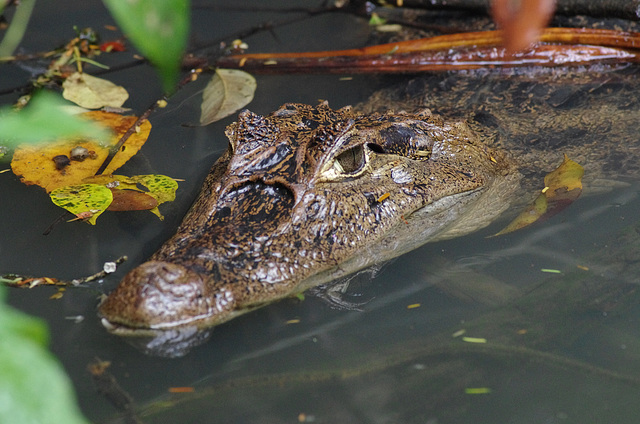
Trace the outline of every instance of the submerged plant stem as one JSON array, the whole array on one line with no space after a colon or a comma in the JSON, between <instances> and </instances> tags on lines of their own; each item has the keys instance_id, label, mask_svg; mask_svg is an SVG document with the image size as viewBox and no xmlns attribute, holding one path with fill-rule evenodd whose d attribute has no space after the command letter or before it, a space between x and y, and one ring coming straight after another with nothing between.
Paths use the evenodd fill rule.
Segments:
<instances>
[{"instance_id":1,"label":"submerged plant stem","mask_svg":"<svg viewBox=\"0 0 640 424\"><path fill-rule=\"evenodd\" d=\"M22 39L26 30L33 8L35 4L35 0L22 0L17 8L11 23L0 45L0 57L11 56L18 46Z\"/></svg>"}]
</instances>

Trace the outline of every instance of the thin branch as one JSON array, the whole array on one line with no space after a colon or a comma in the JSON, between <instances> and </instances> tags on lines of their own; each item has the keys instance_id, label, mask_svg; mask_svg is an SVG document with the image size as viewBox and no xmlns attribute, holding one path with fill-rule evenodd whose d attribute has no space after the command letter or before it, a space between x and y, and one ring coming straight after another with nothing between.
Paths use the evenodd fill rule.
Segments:
<instances>
[{"instance_id":1,"label":"thin branch","mask_svg":"<svg viewBox=\"0 0 640 424\"><path fill-rule=\"evenodd\" d=\"M56 278L48 277L29 277L16 274L8 274L0 275L0 284L7 286L21 288L33 288L37 286L58 286L67 287L71 286L75 287L89 282L104 278L108 275L116 271L117 266L121 264L127 260L127 256L123 256L114 261L105 263L102 270L92 275L69 281L60 280Z\"/></svg>"}]
</instances>

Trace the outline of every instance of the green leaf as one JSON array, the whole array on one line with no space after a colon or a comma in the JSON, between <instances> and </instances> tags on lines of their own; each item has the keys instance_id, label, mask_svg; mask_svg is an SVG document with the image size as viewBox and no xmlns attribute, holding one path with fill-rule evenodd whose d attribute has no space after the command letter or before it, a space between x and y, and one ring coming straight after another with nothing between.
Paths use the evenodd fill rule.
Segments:
<instances>
[{"instance_id":1,"label":"green leaf","mask_svg":"<svg viewBox=\"0 0 640 424\"><path fill-rule=\"evenodd\" d=\"M26 423L53 424L57 423L74 424L87 423L79 411L70 381L57 361L46 349L48 338L48 332L43 322L14 310L3 303L0 303L0 382L0 423Z\"/></svg>"},{"instance_id":2,"label":"green leaf","mask_svg":"<svg viewBox=\"0 0 640 424\"><path fill-rule=\"evenodd\" d=\"M149 190L148 194L156 198L159 204L166 202L175 200L175 193L178 187L178 184L176 180L168 176L156 174L151 174L149 175L140 175L131 177L132 180L141 184Z\"/></svg>"},{"instance_id":3,"label":"green leaf","mask_svg":"<svg viewBox=\"0 0 640 424\"><path fill-rule=\"evenodd\" d=\"M76 215L87 213L91 214L88 223L95 225L97 217L106 210L114 198L110 189L100 184L82 184L80 185L67 186L51 191L50 196L54 204L63 208Z\"/></svg>"},{"instance_id":4,"label":"green leaf","mask_svg":"<svg viewBox=\"0 0 640 424\"><path fill-rule=\"evenodd\" d=\"M257 86L255 78L251 75L243 71L230 69L218 69L203 91L203 101L201 107L200 125L208 125L234 113L248 104L253 100L254 94Z\"/></svg>"},{"instance_id":5,"label":"green leaf","mask_svg":"<svg viewBox=\"0 0 640 424\"><path fill-rule=\"evenodd\" d=\"M60 99L60 97L49 92L41 92L36 94L25 108L17 112L8 107L0 108L0 146L11 147L24 143L38 143L64 137L82 137L96 139L106 142L110 137L109 132L97 124L68 113L64 109L68 104Z\"/></svg>"},{"instance_id":6,"label":"green leaf","mask_svg":"<svg viewBox=\"0 0 640 424\"><path fill-rule=\"evenodd\" d=\"M172 178L163 175L155 174L149 175L142 175L131 177L132 180L146 187L149 191L147 194L155 198L160 206L161 203L175 200L175 193L178 187L177 181ZM157 206L149 210L161 219L164 219Z\"/></svg>"},{"instance_id":7,"label":"green leaf","mask_svg":"<svg viewBox=\"0 0 640 424\"><path fill-rule=\"evenodd\" d=\"M158 68L165 92L173 92L177 79L182 55L186 46L189 29L189 0L104 0L104 4L108 8L118 24L142 54Z\"/></svg>"}]
</instances>

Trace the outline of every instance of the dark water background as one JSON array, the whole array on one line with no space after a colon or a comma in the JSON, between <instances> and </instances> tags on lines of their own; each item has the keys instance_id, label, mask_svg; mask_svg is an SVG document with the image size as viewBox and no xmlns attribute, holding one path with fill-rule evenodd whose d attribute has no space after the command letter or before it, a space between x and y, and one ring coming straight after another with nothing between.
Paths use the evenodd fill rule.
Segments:
<instances>
[{"instance_id":1,"label":"dark water background","mask_svg":"<svg viewBox=\"0 0 640 424\"><path fill-rule=\"evenodd\" d=\"M223 131L232 117L205 128L182 126L197 120L202 80L179 93L167 108L151 116L152 133L140 157L120 170L123 174L159 173L183 179L175 202L163 206L164 222L147 213L106 213L95 227L78 223L60 225L46 238L41 232L61 214L40 188L23 186L12 173L0 174L0 271L70 279L95 273L105 262L127 254L130 259L113 277L65 293L60 300L49 300L55 289L11 290L9 303L28 313L44 318L52 331L52 348L73 380L83 412L94 422L119 422L112 405L96 394L86 367L97 357L108 361L120 385L133 396L145 423L259 422L264 423L318 422L407 423L635 423L639 415L640 349L636 262L640 257L637 236L640 185L630 183L603 194L583 198L549 222L505 237L485 238L499 230L503 222L464 238L427 245L384 266L373 278L369 274L358 276L349 290L368 302L361 312L335 311L318 299L286 300L216 328L210 341L183 358L170 360L145 356L103 329L95 314L98 296L112 290L127 270L143 261L174 231L213 161L227 147ZM363 101L380 84L377 77L299 76L259 76L255 101L248 107L256 113L268 113L287 101L314 103L324 98L336 107ZM364 45L370 32L366 20L333 13L246 38L253 52L334 49ZM72 26L92 26L107 39L119 37L102 27L113 22L99 1L39 2L22 47L27 53L61 45L74 36ZM206 43L247 27L286 15L263 12L228 12L200 9L193 15L193 43ZM161 94L151 67L140 66L108 74L107 78L126 87L132 96L126 105L140 113ZM30 75L23 67L3 66L0 72L0 90L19 85ZM487 344L466 343L451 334L464 329L464 336L486 338ZM196 393L169 395L168 387L194 386ZM106 62L128 62L131 52L105 58ZM467 394L467 388L490 388L489 394ZM559 269L563 274L543 274L542 268ZM0 102L13 103L16 95L4 95ZM246 5L265 5L257 2L225 2ZM309 4L283 1L278 6ZM80 324L69 318L84 316Z\"/></svg>"}]
</instances>

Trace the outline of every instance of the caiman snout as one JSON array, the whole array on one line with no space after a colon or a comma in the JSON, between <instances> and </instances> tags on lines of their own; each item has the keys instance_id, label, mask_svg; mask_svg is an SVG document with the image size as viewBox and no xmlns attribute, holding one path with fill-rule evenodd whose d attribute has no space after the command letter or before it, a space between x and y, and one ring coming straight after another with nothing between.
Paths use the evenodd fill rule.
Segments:
<instances>
[{"instance_id":1,"label":"caiman snout","mask_svg":"<svg viewBox=\"0 0 640 424\"><path fill-rule=\"evenodd\" d=\"M151 261L142 264L128 273L117 288L99 307L99 312L103 319L103 323L111 332L122 333L138 329L167 330L180 326L200 326L219 315L224 315L234 309L235 301L232 292L216 288L199 274L183 266L167 262Z\"/></svg>"}]
</instances>

